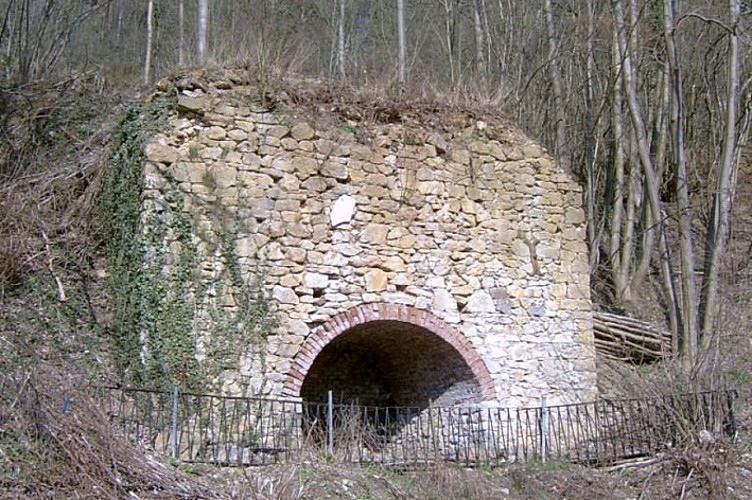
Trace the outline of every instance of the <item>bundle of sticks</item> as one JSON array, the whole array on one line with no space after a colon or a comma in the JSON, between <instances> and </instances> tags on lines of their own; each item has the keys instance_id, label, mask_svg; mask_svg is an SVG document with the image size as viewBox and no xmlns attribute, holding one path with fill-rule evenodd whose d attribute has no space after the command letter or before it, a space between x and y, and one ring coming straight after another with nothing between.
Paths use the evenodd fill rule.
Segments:
<instances>
[{"instance_id":1,"label":"bundle of sticks","mask_svg":"<svg viewBox=\"0 0 752 500\"><path fill-rule=\"evenodd\" d=\"M643 321L624 316L599 311L593 313L593 324L596 350L600 355L613 359L635 363L650 363L658 360L671 353L671 336L669 332L653 324Z\"/></svg>"}]
</instances>

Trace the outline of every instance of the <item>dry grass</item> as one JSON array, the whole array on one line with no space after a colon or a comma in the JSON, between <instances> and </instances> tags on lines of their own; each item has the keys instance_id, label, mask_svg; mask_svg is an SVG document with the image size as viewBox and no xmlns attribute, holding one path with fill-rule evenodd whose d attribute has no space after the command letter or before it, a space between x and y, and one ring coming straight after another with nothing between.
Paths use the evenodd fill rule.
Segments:
<instances>
[{"instance_id":1,"label":"dry grass","mask_svg":"<svg viewBox=\"0 0 752 500\"><path fill-rule=\"evenodd\" d=\"M107 417L81 388L84 384L77 375L45 369L43 365L33 370L21 370L0 374L0 482L5 498L43 498L47 497L98 498L223 498L193 479L168 467L119 438Z\"/></svg>"},{"instance_id":2,"label":"dry grass","mask_svg":"<svg viewBox=\"0 0 752 500\"><path fill-rule=\"evenodd\" d=\"M4 112L0 121L0 132L4 140L0 145L0 298L7 289L17 286L42 269L57 277L60 266L82 266L87 256L89 214L96 194L110 135L106 120L113 118L105 107L114 105L115 98L99 94L85 75L79 78L73 77L57 84L41 85L2 91ZM64 285L59 281L58 291L64 299Z\"/></svg>"}]
</instances>

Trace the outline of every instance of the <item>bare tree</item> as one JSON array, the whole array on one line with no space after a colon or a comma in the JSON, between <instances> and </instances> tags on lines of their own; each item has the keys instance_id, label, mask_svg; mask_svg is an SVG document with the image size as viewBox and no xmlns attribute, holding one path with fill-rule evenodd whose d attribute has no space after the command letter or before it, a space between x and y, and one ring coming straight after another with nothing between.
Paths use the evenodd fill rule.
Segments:
<instances>
[{"instance_id":1,"label":"bare tree","mask_svg":"<svg viewBox=\"0 0 752 500\"><path fill-rule=\"evenodd\" d=\"M720 263L724 252L729 230L729 219L731 204L731 196L734 189L731 181L735 163L735 150L737 139L736 125L737 119L737 110L736 106L739 83L739 59L738 48L740 5L740 0L729 0L730 23L726 28L728 33L727 66L727 77L725 131L723 135L721 156L718 164L717 185L714 195L711 214L708 220L703 284L701 292L701 344L704 349L709 348L711 335L715 326L719 280Z\"/></svg>"},{"instance_id":2,"label":"bare tree","mask_svg":"<svg viewBox=\"0 0 752 500\"><path fill-rule=\"evenodd\" d=\"M485 49L486 49L484 28L481 7L479 0L473 0L473 14L475 38L475 60L478 73L484 77L486 74L486 70Z\"/></svg>"},{"instance_id":3,"label":"bare tree","mask_svg":"<svg viewBox=\"0 0 752 500\"><path fill-rule=\"evenodd\" d=\"M198 62L203 65L206 61L207 41L208 20L209 12L209 0L199 0L198 7L198 26L197 33L198 31L197 52Z\"/></svg>"},{"instance_id":4,"label":"bare tree","mask_svg":"<svg viewBox=\"0 0 752 500\"><path fill-rule=\"evenodd\" d=\"M404 14L404 0L397 0L398 30L399 42L398 76L400 85L404 86L405 82L406 64L406 50Z\"/></svg>"},{"instance_id":5,"label":"bare tree","mask_svg":"<svg viewBox=\"0 0 752 500\"><path fill-rule=\"evenodd\" d=\"M339 0L338 32L337 41L338 39L337 62L338 70L341 78L345 78L345 0Z\"/></svg>"},{"instance_id":6,"label":"bare tree","mask_svg":"<svg viewBox=\"0 0 752 500\"><path fill-rule=\"evenodd\" d=\"M681 278L679 317L680 322L682 351L688 360L695 360L697 356L698 336L696 313L697 300L696 295L695 263L692 236L692 217L689 201L689 193L684 136L682 76L675 36L676 25L675 21L676 11L675 0L664 0L665 40L671 92L669 126L673 141L672 148L676 180Z\"/></svg>"},{"instance_id":7,"label":"bare tree","mask_svg":"<svg viewBox=\"0 0 752 500\"><path fill-rule=\"evenodd\" d=\"M84 25L99 11L107 12L102 8L110 2L65 2L58 0L9 0L0 10L3 16L0 28L0 47L4 48L5 58L3 65L9 80L15 80L20 83L39 78L43 78L54 73L61 59L72 52L72 44Z\"/></svg>"},{"instance_id":8,"label":"bare tree","mask_svg":"<svg viewBox=\"0 0 752 500\"><path fill-rule=\"evenodd\" d=\"M178 57L178 66L184 66L185 62L185 23L184 0L179 0L178 9L179 38Z\"/></svg>"},{"instance_id":9,"label":"bare tree","mask_svg":"<svg viewBox=\"0 0 752 500\"><path fill-rule=\"evenodd\" d=\"M146 85L150 82L152 58L154 22L154 0L147 0L147 26L146 49L144 61L143 80L144 85Z\"/></svg>"},{"instance_id":10,"label":"bare tree","mask_svg":"<svg viewBox=\"0 0 752 500\"><path fill-rule=\"evenodd\" d=\"M632 124L636 139L638 156L645 180L644 186L646 191L651 214L650 225L658 233L659 249L659 262L662 275L662 282L665 298L668 304L667 313L669 320L669 325L675 340L675 348L679 349L681 345L681 340L679 336L679 313L673 281L673 275L664 226L662 206L659 193L660 183L652 159L644 120L641 107L638 99L635 79L636 75L632 62L632 56L627 40L627 33L633 31L635 19L631 20L629 28L625 22L623 0L614 0L615 21L618 32L620 53L623 69L626 96Z\"/></svg>"},{"instance_id":11,"label":"bare tree","mask_svg":"<svg viewBox=\"0 0 752 500\"><path fill-rule=\"evenodd\" d=\"M555 28L551 0L544 0L543 6L545 15L548 36L549 52L548 68L553 88L554 103L556 120L556 149L557 157L562 168L568 171L571 171L571 157L566 128L567 124L566 111L564 102L563 83L558 61L559 55L559 40Z\"/></svg>"},{"instance_id":12,"label":"bare tree","mask_svg":"<svg viewBox=\"0 0 752 500\"><path fill-rule=\"evenodd\" d=\"M443 22L444 30L440 39L446 53L451 85L454 86L457 81L457 76L458 70L455 61L455 56L456 46L455 41L457 25L455 11L455 0L439 0L440 5L443 7L444 13Z\"/></svg>"}]
</instances>

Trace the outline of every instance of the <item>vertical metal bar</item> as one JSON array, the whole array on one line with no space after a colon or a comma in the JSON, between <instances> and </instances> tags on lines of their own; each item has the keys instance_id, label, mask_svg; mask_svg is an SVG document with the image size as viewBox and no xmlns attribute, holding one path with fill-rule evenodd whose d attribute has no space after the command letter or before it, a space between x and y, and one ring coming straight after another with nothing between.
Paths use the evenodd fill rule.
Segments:
<instances>
[{"instance_id":1,"label":"vertical metal bar","mask_svg":"<svg viewBox=\"0 0 752 500\"><path fill-rule=\"evenodd\" d=\"M541 458L543 463L546 463L547 459L547 445L548 423L547 400L545 395L541 399L541 407L540 434Z\"/></svg>"},{"instance_id":2,"label":"vertical metal bar","mask_svg":"<svg viewBox=\"0 0 752 500\"><path fill-rule=\"evenodd\" d=\"M599 410L598 400L597 399L592 403L594 418L594 432L595 446L594 448L595 460L599 462L602 457L601 450L601 446L603 445L601 433L601 416Z\"/></svg>"},{"instance_id":3,"label":"vertical metal bar","mask_svg":"<svg viewBox=\"0 0 752 500\"><path fill-rule=\"evenodd\" d=\"M333 457L333 395L330 389L327 396L327 450L329 455Z\"/></svg>"},{"instance_id":4,"label":"vertical metal bar","mask_svg":"<svg viewBox=\"0 0 752 500\"><path fill-rule=\"evenodd\" d=\"M558 406L556 411L557 415L557 419L555 435L557 451L557 458L561 458L566 455L562 445L562 437L564 433L563 425L562 420L562 407Z\"/></svg>"},{"instance_id":5,"label":"vertical metal bar","mask_svg":"<svg viewBox=\"0 0 752 500\"><path fill-rule=\"evenodd\" d=\"M520 432L521 422L520 409L516 408L514 411L515 418L514 427L515 454L515 460L516 462L520 460L521 445L520 443L521 439ZM523 458L524 460L524 453Z\"/></svg>"},{"instance_id":6,"label":"vertical metal bar","mask_svg":"<svg viewBox=\"0 0 752 500\"><path fill-rule=\"evenodd\" d=\"M433 403L432 399L429 399L428 413L430 434L431 436L431 446L433 450L435 464L439 462L439 451L438 440L436 434L436 432L433 415Z\"/></svg>"},{"instance_id":7,"label":"vertical metal bar","mask_svg":"<svg viewBox=\"0 0 752 500\"><path fill-rule=\"evenodd\" d=\"M735 440L738 436L738 431L735 413L734 410L734 406L736 394L735 390L726 390L726 405L727 409L728 421L726 432L727 435Z\"/></svg>"},{"instance_id":8,"label":"vertical metal bar","mask_svg":"<svg viewBox=\"0 0 752 500\"><path fill-rule=\"evenodd\" d=\"M173 387L172 395L171 422L171 429L170 433L171 445L171 458L176 461L177 457L177 423L178 401L178 391L177 387Z\"/></svg>"},{"instance_id":9,"label":"vertical metal bar","mask_svg":"<svg viewBox=\"0 0 752 500\"><path fill-rule=\"evenodd\" d=\"M498 411L488 408L486 413L489 421L489 427L492 450L492 455L489 456L489 465L498 465L499 455L500 457L499 446L499 435L500 427L499 429Z\"/></svg>"}]
</instances>

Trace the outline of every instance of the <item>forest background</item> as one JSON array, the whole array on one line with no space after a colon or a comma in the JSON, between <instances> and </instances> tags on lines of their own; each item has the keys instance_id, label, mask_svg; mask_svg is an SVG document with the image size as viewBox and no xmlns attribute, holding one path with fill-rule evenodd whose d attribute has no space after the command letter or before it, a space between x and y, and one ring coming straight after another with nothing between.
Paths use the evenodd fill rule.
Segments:
<instances>
[{"instance_id":1,"label":"forest background","mask_svg":"<svg viewBox=\"0 0 752 500\"><path fill-rule=\"evenodd\" d=\"M64 281L73 274L85 282L93 268L88 220L113 124L125 101L144 98L158 79L186 69L230 66L244 69L263 92L275 93L286 78L307 78L405 105L434 102L451 107L491 110L509 115L583 185L594 302L598 308L651 320L669 330L681 374L676 383L704 388L725 383L747 387L752 378L749 331L752 296L752 177L748 143L752 113L752 3L747 0L382 0L0 0L0 284L0 298L7 304L15 300L13 291L46 274L61 304L72 289Z\"/></svg>"}]
</instances>

